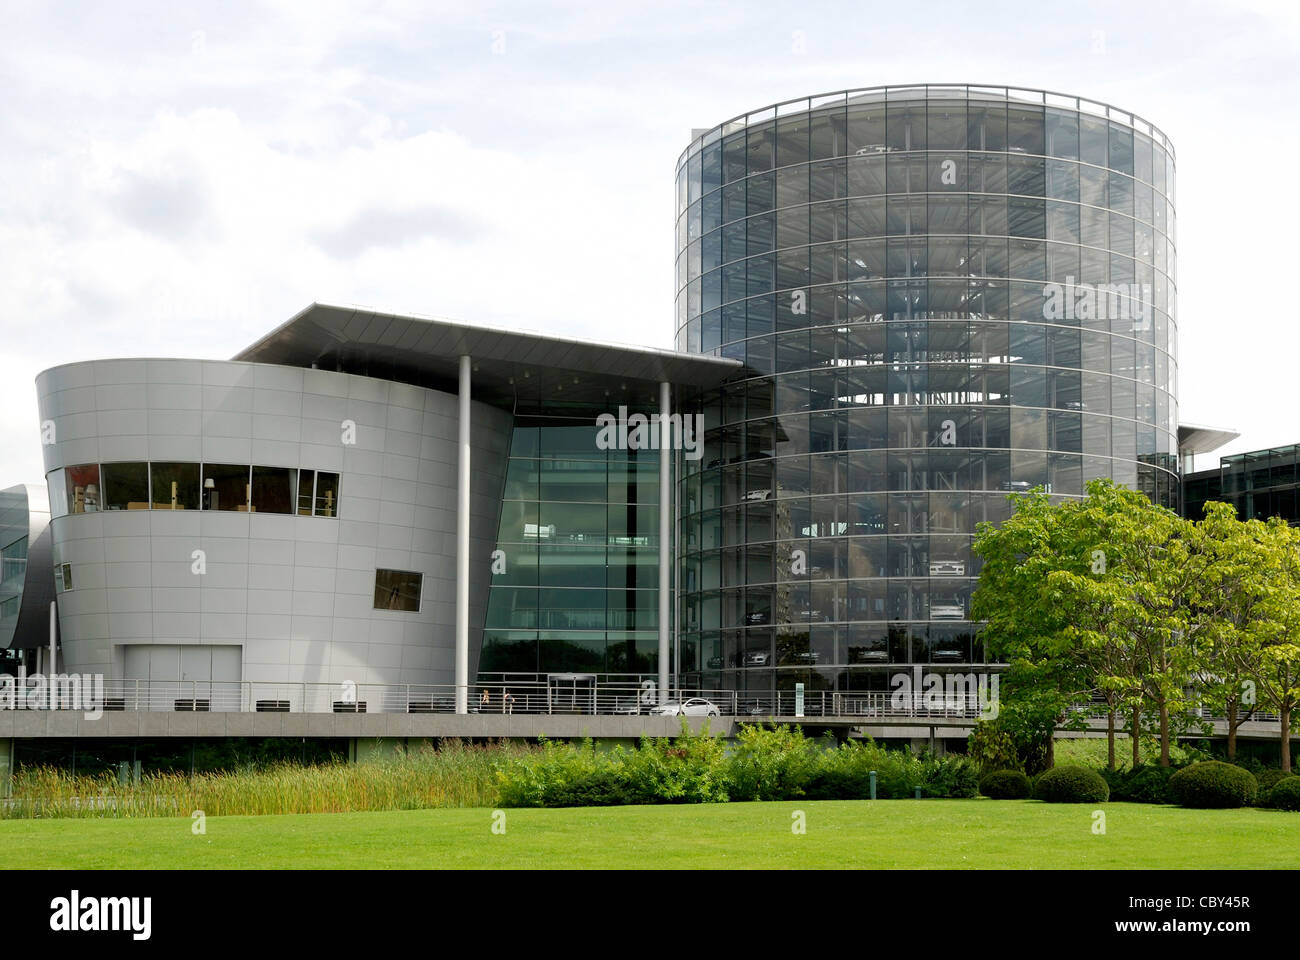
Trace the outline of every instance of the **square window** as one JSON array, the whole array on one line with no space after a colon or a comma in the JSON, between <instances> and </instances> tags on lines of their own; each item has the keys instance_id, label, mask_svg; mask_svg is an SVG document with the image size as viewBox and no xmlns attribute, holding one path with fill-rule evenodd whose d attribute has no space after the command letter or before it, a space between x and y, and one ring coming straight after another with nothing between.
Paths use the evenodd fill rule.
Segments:
<instances>
[{"instance_id":1,"label":"square window","mask_svg":"<svg viewBox=\"0 0 1300 960\"><path fill-rule=\"evenodd\" d=\"M378 569L376 573L374 609L418 612L420 608L422 581L422 573L415 572Z\"/></svg>"}]
</instances>

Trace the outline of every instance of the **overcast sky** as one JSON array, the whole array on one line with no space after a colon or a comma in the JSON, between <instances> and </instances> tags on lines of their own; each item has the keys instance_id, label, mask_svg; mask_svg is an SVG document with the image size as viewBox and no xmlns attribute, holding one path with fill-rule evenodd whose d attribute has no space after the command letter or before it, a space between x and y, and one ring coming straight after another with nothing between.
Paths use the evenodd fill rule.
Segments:
<instances>
[{"instance_id":1,"label":"overcast sky","mask_svg":"<svg viewBox=\"0 0 1300 960\"><path fill-rule=\"evenodd\" d=\"M1296 252L1300 4L1243 0L1221 3L808 2L711 4L662 0L652 3L70 3L0 0L0 466L0 486L42 479L34 376L52 365L107 356L228 357L316 299L660 347L673 345L673 169L693 127L710 126L770 102L850 87L891 83L966 82L1049 88L1112 103L1149 119L1172 137L1177 153L1181 420L1242 430L1227 452L1300 442L1286 384L1296 377L1294 305L1285 297Z\"/></svg>"}]
</instances>

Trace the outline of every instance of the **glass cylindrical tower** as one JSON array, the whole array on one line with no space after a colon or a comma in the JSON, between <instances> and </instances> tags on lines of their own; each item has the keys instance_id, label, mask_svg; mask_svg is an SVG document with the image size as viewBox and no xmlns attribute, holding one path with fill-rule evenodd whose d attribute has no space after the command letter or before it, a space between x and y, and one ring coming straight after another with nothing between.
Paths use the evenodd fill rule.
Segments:
<instances>
[{"instance_id":1,"label":"glass cylindrical tower","mask_svg":"<svg viewBox=\"0 0 1300 960\"><path fill-rule=\"evenodd\" d=\"M1041 485L1060 497L1079 497L1088 479L1108 476L1174 508L1178 507L1173 149L1165 135L1138 116L1076 97L999 87L917 86L855 90L776 105L699 133L679 160L677 172L677 347L743 360L747 373L722 389L688 399L686 408L703 414L705 453L699 460L683 460L680 483L680 666L684 680L760 692L791 689L883 690L898 670L919 664L957 671L984 660L967 612L980 561L970 550L976 522L1009 516L1008 494Z\"/></svg>"}]
</instances>

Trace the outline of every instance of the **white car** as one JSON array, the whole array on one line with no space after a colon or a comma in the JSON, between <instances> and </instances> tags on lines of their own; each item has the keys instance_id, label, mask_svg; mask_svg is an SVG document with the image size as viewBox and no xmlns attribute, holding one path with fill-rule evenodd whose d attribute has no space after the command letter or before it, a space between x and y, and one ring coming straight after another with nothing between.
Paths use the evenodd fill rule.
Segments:
<instances>
[{"instance_id":1,"label":"white car","mask_svg":"<svg viewBox=\"0 0 1300 960\"><path fill-rule=\"evenodd\" d=\"M693 698L680 702L669 702L650 708L650 715L667 716L693 716L720 717L720 711L718 707L706 699L698 698Z\"/></svg>"}]
</instances>

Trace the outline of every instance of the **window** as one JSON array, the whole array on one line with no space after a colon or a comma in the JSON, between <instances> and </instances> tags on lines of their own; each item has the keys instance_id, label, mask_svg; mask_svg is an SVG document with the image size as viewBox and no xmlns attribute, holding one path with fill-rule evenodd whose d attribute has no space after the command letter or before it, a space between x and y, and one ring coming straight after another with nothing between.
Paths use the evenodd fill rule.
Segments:
<instances>
[{"instance_id":1,"label":"window","mask_svg":"<svg viewBox=\"0 0 1300 960\"><path fill-rule=\"evenodd\" d=\"M250 497L249 467L244 465L203 464L203 509L217 511L247 511Z\"/></svg>"},{"instance_id":2,"label":"window","mask_svg":"<svg viewBox=\"0 0 1300 960\"><path fill-rule=\"evenodd\" d=\"M100 480L98 463L85 465L70 466L65 469L67 501L69 505L69 511L74 514L96 512L100 510Z\"/></svg>"},{"instance_id":3,"label":"window","mask_svg":"<svg viewBox=\"0 0 1300 960\"><path fill-rule=\"evenodd\" d=\"M200 496L200 472L198 463L174 463L165 462L151 464L152 491L152 508L156 510L194 510L199 508Z\"/></svg>"},{"instance_id":4,"label":"window","mask_svg":"<svg viewBox=\"0 0 1300 960\"><path fill-rule=\"evenodd\" d=\"M337 508L339 477L337 473L318 472L316 476L315 510L314 516L335 517L337 513Z\"/></svg>"},{"instance_id":5,"label":"window","mask_svg":"<svg viewBox=\"0 0 1300 960\"><path fill-rule=\"evenodd\" d=\"M20 597L16 596L0 602L0 618L16 617L19 611L19 605Z\"/></svg>"},{"instance_id":6,"label":"window","mask_svg":"<svg viewBox=\"0 0 1300 960\"><path fill-rule=\"evenodd\" d=\"M21 580L26 568L28 537L23 537L0 549L0 583L15 579Z\"/></svg>"},{"instance_id":7,"label":"window","mask_svg":"<svg viewBox=\"0 0 1300 960\"><path fill-rule=\"evenodd\" d=\"M339 475L335 473L329 473L303 469L298 471L297 514L301 516L336 517Z\"/></svg>"},{"instance_id":8,"label":"window","mask_svg":"<svg viewBox=\"0 0 1300 960\"><path fill-rule=\"evenodd\" d=\"M279 467L173 462L82 464L52 471L47 476L52 517L109 510L181 510L250 511L336 518L339 474Z\"/></svg>"},{"instance_id":9,"label":"window","mask_svg":"<svg viewBox=\"0 0 1300 960\"><path fill-rule=\"evenodd\" d=\"M419 612L422 581L422 573L377 569L374 600L374 609Z\"/></svg>"},{"instance_id":10,"label":"window","mask_svg":"<svg viewBox=\"0 0 1300 960\"><path fill-rule=\"evenodd\" d=\"M149 508L149 471L147 463L111 463L102 465L103 510L140 510Z\"/></svg>"},{"instance_id":11,"label":"window","mask_svg":"<svg viewBox=\"0 0 1300 960\"><path fill-rule=\"evenodd\" d=\"M69 562L54 566L54 573L56 584L60 586L63 591L67 591L73 588L71 565Z\"/></svg>"},{"instance_id":12,"label":"window","mask_svg":"<svg viewBox=\"0 0 1300 960\"><path fill-rule=\"evenodd\" d=\"M58 469L47 474L47 486L49 497L51 518L66 516L69 512L69 502L66 470Z\"/></svg>"},{"instance_id":13,"label":"window","mask_svg":"<svg viewBox=\"0 0 1300 960\"><path fill-rule=\"evenodd\" d=\"M288 468L260 467L255 466L252 469L251 494L252 510L264 513L289 514L293 512L294 497L292 489L293 471Z\"/></svg>"}]
</instances>

